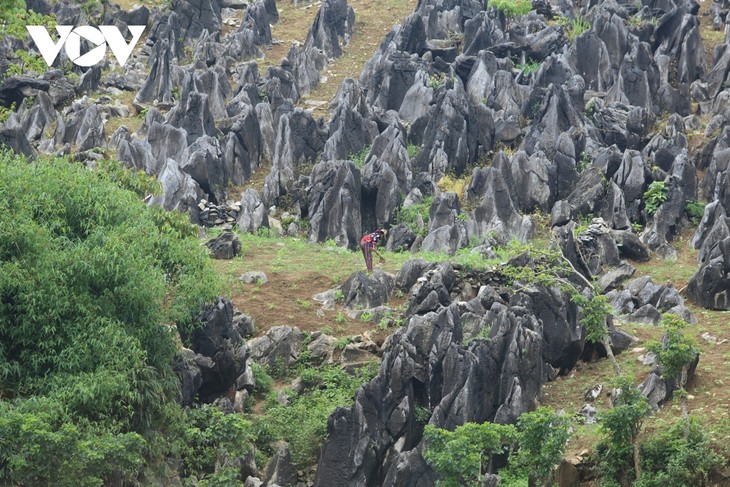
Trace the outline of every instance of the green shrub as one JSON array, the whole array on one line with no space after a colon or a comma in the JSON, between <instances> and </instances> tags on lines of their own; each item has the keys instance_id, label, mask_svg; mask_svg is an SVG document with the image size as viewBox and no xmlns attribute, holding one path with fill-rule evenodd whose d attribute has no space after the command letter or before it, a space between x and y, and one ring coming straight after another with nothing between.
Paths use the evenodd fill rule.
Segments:
<instances>
[{"instance_id":1,"label":"green shrub","mask_svg":"<svg viewBox=\"0 0 730 487\"><path fill-rule=\"evenodd\" d=\"M251 422L238 414L225 414L215 406L204 405L188 411L183 435L185 446L181 456L181 468L183 476L203 480L209 485L240 485L240 465L238 459L245 457L255 439Z\"/></svg>"},{"instance_id":2,"label":"green shrub","mask_svg":"<svg viewBox=\"0 0 730 487\"><path fill-rule=\"evenodd\" d=\"M354 154L350 154L349 158L357 167L361 169L364 167L366 159L373 145L367 145L361 149L358 153Z\"/></svg>"},{"instance_id":3,"label":"green shrub","mask_svg":"<svg viewBox=\"0 0 730 487\"><path fill-rule=\"evenodd\" d=\"M526 76L537 71L540 67L542 63L535 61L530 61L523 64L518 64L514 67L523 73L522 74Z\"/></svg>"},{"instance_id":4,"label":"green shrub","mask_svg":"<svg viewBox=\"0 0 730 487\"><path fill-rule=\"evenodd\" d=\"M12 103L9 108L3 107L5 106L0 106L0 123L3 123L7 121L7 120L12 114L15 110L15 103Z\"/></svg>"},{"instance_id":5,"label":"green shrub","mask_svg":"<svg viewBox=\"0 0 730 487\"><path fill-rule=\"evenodd\" d=\"M272 389L273 383L273 379L268 373L265 367L251 360L249 364L253 373L255 382L254 388L254 392L261 395L268 393Z\"/></svg>"},{"instance_id":6,"label":"green shrub","mask_svg":"<svg viewBox=\"0 0 730 487\"><path fill-rule=\"evenodd\" d=\"M407 151L409 159L414 159L418 154L420 150L420 147L409 143L407 146Z\"/></svg>"},{"instance_id":7,"label":"green shrub","mask_svg":"<svg viewBox=\"0 0 730 487\"><path fill-rule=\"evenodd\" d=\"M586 152L581 152L576 167L578 173L581 173L591 166L593 161L590 155Z\"/></svg>"},{"instance_id":8,"label":"green shrub","mask_svg":"<svg viewBox=\"0 0 730 487\"><path fill-rule=\"evenodd\" d=\"M644 193L643 198L647 214L647 215L652 216L655 214L661 204L667 200L668 189L664 181L653 181L649 186L648 190Z\"/></svg>"},{"instance_id":9,"label":"green shrub","mask_svg":"<svg viewBox=\"0 0 730 487\"><path fill-rule=\"evenodd\" d=\"M701 220L704 214L705 204L697 201L687 201L685 207L685 211L688 217L692 222L696 224Z\"/></svg>"},{"instance_id":10,"label":"green shrub","mask_svg":"<svg viewBox=\"0 0 730 487\"><path fill-rule=\"evenodd\" d=\"M566 34L570 42L573 42L575 38L584 32L588 31L592 27L589 21L582 17L579 16L575 18L568 21L566 25Z\"/></svg>"},{"instance_id":11,"label":"green shrub","mask_svg":"<svg viewBox=\"0 0 730 487\"><path fill-rule=\"evenodd\" d=\"M430 209L432 202L432 197L428 196L423 199L421 203L414 204L406 208L400 208L396 220L398 224L404 224L409 227L412 231L418 235L425 236L428 229L429 215ZM419 228L418 223L419 215L424 224L423 228Z\"/></svg>"},{"instance_id":12,"label":"green shrub","mask_svg":"<svg viewBox=\"0 0 730 487\"><path fill-rule=\"evenodd\" d=\"M430 425L425 425L424 436L426 447L424 453L425 460L442 478L436 485L443 487L460 487L468 485L480 485L484 469L489 463L490 455L494 453L502 453L515 437L515 428L511 425L501 425L487 422L482 424L468 423L457 427L453 432Z\"/></svg>"},{"instance_id":13,"label":"green shrub","mask_svg":"<svg viewBox=\"0 0 730 487\"><path fill-rule=\"evenodd\" d=\"M640 433L644 418L651 412L651 408L631 379L627 377L619 377L615 386L621 390L614 403L614 407L599 414L600 430L602 434L602 438L596 448L599 458L599 467L603 474L606 481L619 481L634 480L634 472L641 467L634 462L640 455L638 451L639 447L637 440Z\"/></svg>"},{"instance_id":14,"label":"green shrub","mask_svg":"<svg viewBox=\"0 0 730 487\"><path fill-rule=\"evenodd\" d=\"M143 440L150 431L162 427L163 409L174 400L179 386L171 366L176 344L168 324L177 326L183 336L191 334L195 316L205 302L213 299L219 287L208 256L187 233L191 227L184 216L146 207L138 195L119 186L135 179L118 171L93 171L64 159L38 159L31 163L7 152L0 152L0 235L0 376L3 391L13 391L14 400L0 400L5 422L0 427L0 482L17 485L44 484L33 472L52 468L78 478L81 485L100 484L112 468L130 476L142 462ZM56 452L47 441L69 444ZM22 424L32 425L21 434L15 433ZM54 462L44 456L56 455Z\"/></svg>"},{"instance_id":15,"label":"green shrub","mask_svg":"<svg viewBox=\"0 0 730 487\"><path fill-rule=\"evenodd\" d=\"M536 410L519 416L517 439L519 446L518 451L510 455L508 468L515 478L530 477L535 481L535 485L542 485L562 459L565 449L565 445L570 436L569 430L571 422L569 416L560 416L547 407L541 407Z\"/></svg>"},{"instance_id":16,"label":"green shrub","mask_svg":"<svg viewBox=\"0 0 730 487\"><path fill-rule=\"evenodd\" d=\"M641 445L642 473L640 480L633 485L637 487L666 487L705 486L709 485L709 475L712 470L721 468L726 464L726 460L714 451L705 432L703 425L691 418L688 422L682 421L668 429L647 440Z\"/></svg>"},{"instance_id":17,"label":"green shrub","mask_svg":"<svg viewBox=\"0 0 730 487\"><path fill-rule=\"evenodd\" d=\"M354 376L335 366L327 366L319 370L319 387L309 389L302 395L293 397L290 405L284 407L275 402L268 408L266 414L255 419L255 426L260 432L257 445L266 451L272 441L282 439L290 444L293 461L298 468L313 464L319 456L320 449L327 435L327 420L337 407L346 407L352 404L355 392L360 385L374 376L378 369L366 367L359 370Z\"/></svg>"},{"instance_id":18,"label":"green shrub","mask_svg":"<svg viewBox=\"0 0 730 487\"><path fill-rule=\"evenodd\" d=\"M509 18L525 15L531 11L533 7L530 0L489 0L488 5L500 10L506 16Z\"/></svg>"}]
</instances>

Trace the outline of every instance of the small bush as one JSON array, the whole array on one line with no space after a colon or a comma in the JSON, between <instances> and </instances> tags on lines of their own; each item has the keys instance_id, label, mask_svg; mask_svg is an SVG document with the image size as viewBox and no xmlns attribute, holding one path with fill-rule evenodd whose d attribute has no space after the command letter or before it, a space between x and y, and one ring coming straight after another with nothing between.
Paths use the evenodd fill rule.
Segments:
<instances>
[{"instance_id":1,"label":"small bush","mask_svg":"<svg viewBox=\"0 0 730 487\"><path fill-rule=\"evenodd\" d=\"M526 76L532 73L537 71L540 67L542 63L535 61L530 61L523 64L518 64L514 67L523 73L522 74Z\"/></svg>"},{"instance_id":2,"label":"small bush","mask_svg":"<svg viewBox=\"0 0 730 487\"><path fill-rule=\"evenodd\" d=\"M424 457L426 461L442 478L436 485L443 487L460 487L470 485L481 485L483 471L488 464L491 454L503 452L506 448L515 438L515 426L489 423L478 424L474 423L467 423L457 427L453 432L430 425L426 425L424 432L426 446Z\"/></svg>"},{"instance_id":3,"label":"small bush","mask_svg":"<svg viewBox=\"0 0 730 487\"><path fill-rule=\"evenodd\" d=\"M327 434L327 422L329 417L336 408L351 405L357 388L375 375L378 369L371 367L360 368L354 376L335 366L329 366L319 369L319 387L313 388L302 395L293 397L290 406L281 406L277 402L267 409L266 415L256 418L255 425L258 432L257 445L266 451L271 442L280 439L287 441L291 446L292 460L298 468L313 464L319 455L321 446ZM313 374L308 373L309 380L313 380Z\"/></svg>"},{"instance_id":4,"label":"small bush","mask_svg":"<svg viewBox=\"0 0 730 487\"><path fill-rule=\"evenodd\" d=\"M414 159L418 154L420 150L420 147L409 143L407 146L407 151L409 159Z\"/></svg>"},{"instance_id":5,"label":"small bush","mask_svg":"<svg viewBox=\"0 0 730 487\"><path fill-rule=\"evenodd\" d=\"M652 216L656 213L660 205L667 200L668 189L664 181L654 181L649 186L648 190L644 193L643 198L647 214L647 215Z\"/></svg>"},{"instance_id":6,"label":"small bush","mask_svg":"<svg viewBox=\"0 0 730 487\"><path fill-rule=\"evenodd\" d=\"M450 175L446 174L436 184L440 191L456 193L460 200L460 201L464 201L467 188L471 179L471 175L466 175L460 178L459 178L454 175Z\"/></svg>"},{"instance_id":7,"label":"small bush","mask_svg":"<svg viewBox=\"0 0 730 487\"><path fill-rule=\"evenodd\" d=\"M253 373L255 381L254 392L262 395L268 393L272 388L273 384L273 380L264 367L256 362L250 361L249 363Z\"/></svg>"},{"instance_id":8,"label":"small bush","mask_svg":"<svg viewBox=\"0 0 730 487\"><path fill-rule=\"evenodd\" d=\"M642 475L640 480L633 485L637 487L667 487L704 486L709 485L709 474L714 469L722 468L726 464L726 460L714 451L702 425L694 419L690 419L688 424L682 421L646 441L641 445L642 459Z\"/></svg>"},{"instance_id":9,"label":"small bush","mask_svg":"<svg viewBox=\"0 0 730 487\"><path fill-rule=\"evenodd\" d=\"M508 18L525 15L531 11L533 7L530 0L491 0L487 4L499 10Z\"/></svg>"},{"instance_id":10,"label":"small bush","mask_svg":"<svg viewBox=\"0 0 730 487\"><path fill-rule=\"evenodd\" d=\"M396 220L398 224L406 224L412 231L418 235L425 236L428 228L429 216L430 209L432 202L432 197L425 197L421 203L414 204L407 208L401 208L397 216ZM419 215L425 226L419 229L418 220Z\"/></svg>"},{"instance_id":11,"label":"small bush","mask_svg":"<svg viewBox=\"0 0 730 487\"><path fill-rule=\"evenodd\" d=\"M696 201L688 201L685 206L685 211L689 219L694 223L698 223L702 218L704 214L705 205L703 203Z\"/></svg>"},{"instance_id":12,"label":"small bush","mask_svg":"<svg viewBox=\"0 0 730 487\"><path fill-rule=\"evenodd\" d=\"M584 32L588 31L592 27L589 21L584 18L580 16L570 20L567 24L566 29L566 34L571 43L575 38Z\"/></svg>"},{"instance_id":13,"label":"small bush","mask_svg":"<svg viewBox=\"0 0 730 487\"><path fill-rule=\"evenodd\" d=\"M358 153L349 155L349 159L359 168L361 169L365 166L366 159L373 145L367 145L361 149Z\"/></svg>"},{"instance_id":14,"label":"small bush","mask_svg":"<svg viewBox=\"0 0 730 487\"><path fill-rule=\"evenodd\" d=\"M578 160L576 169L578 173L581 173L591 166L593 161L590 155L586 152L581 152Z\"/></svg>"}]
</instances>

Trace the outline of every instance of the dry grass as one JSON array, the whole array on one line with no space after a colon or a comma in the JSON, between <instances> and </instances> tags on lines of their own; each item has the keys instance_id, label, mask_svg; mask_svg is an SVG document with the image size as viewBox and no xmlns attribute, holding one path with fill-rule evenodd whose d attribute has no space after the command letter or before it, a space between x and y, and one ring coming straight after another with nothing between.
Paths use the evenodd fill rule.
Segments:
<instances>
[{"instance_id":1,"label":"dry grass","mask_svg":"<svg viewBox=\"0 0 730 487\"><path fill-rule=\"evenodd\" d=\"M395 24L399 23L416 8L416 0L386 0L375 3L365 0L348 0L355 10L356 18L355 29L348 45L343 47L343 56L334 60L321 74L323 82L301 101L302 105L308 107L306 101L321 102L328 102L334 97L342 81L347 78L358 78L365 64L375 52L385 36ZM272 37L278 42L265 51L265 59L260 62L263 74L268 66L279 65L282 58L285 57L293 43L303 43L321 2L295 6L288 2L280 2L278 6L280 10L280 21L272 27ZM317 115L327 116L327 104L323 104L312 111Z\"/></svg>"},{"instance_id":2,"label":"dry grass","mask_svg":"<svg viewBox=\"0 0 730 487\"><path fill-rule=\"evenodd\" d=\"M724 43L725 36L724 29L718 31L713 29L712 25L711 8L712 2L709 0L699 1L700 10L699 8L698 19L700 23L700 33L704 48L709 69L711 69L714 61L713 56L713 50L716 45Z\"/></svg>"}]
</instances>

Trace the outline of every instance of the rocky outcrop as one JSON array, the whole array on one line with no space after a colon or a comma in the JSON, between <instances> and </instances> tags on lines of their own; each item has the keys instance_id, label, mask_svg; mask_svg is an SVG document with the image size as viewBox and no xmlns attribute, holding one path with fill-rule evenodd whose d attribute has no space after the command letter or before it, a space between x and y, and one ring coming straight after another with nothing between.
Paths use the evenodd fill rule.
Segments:
<instances>
[{"instance_id":1,"label":"rocky outcrop","mask_svg":"<svg viewBox=\"0 0 730 487\"><path fill-rule=\"evenodd\" d=\"M581 352L583 345L575 305L557 289L529 286L520 292L504 287L498 274L483 274L478 277L484 290L464 307L451 300L450 292L456 283L456 272L448 263L437 267L418 261L405 264L395 282L406 287L412 283L407 325L393 334L386 346L378 375L358 390L353 407L337 409L328 422L328 438L318 467L315 485L365 485L387 479L407 485L432 484L435 474L423 460L422 425L415 420L416 407L430 410L429 424L449 429L468 421L513 423L519 414L533 408L539 396L542 382L555 374L557 369L572 367ZM489 339L480 338L464 343L464 326L469 314L477 314L488 329Z\"/></svg>"},{"instance_id":2,"label":"rocky outcrop","mask_svg":"<svg viewBox=\"0 0 730 487\"><path fill-rule=\"evenodd\" d=\"M181 401L183 405L190 405L196 397L203 402L211 402L221 394L230 390L234 387L237 378L245 373L246 349L242 346L242 339L233 323L233 307L231 302L223 298L217 298L215 302L206 306L196 319L202 325L193 331L191 336L182 335L183 341L192 343L192 349L183 349L175 356L174 369L181 380Z\"/></svg>"},{"instance_id":3,"label":"rocky outcrop","mask_svg":"<svg viewBox=\"0 0 730 487\"><path fill-rule=\"evenodd\" d=\"M309 210L311 228L309 234L310 241L321 241L332 239L339 245L353 249L357 248L362 231L361 208L361 179L360 170L350 161L327 161L316 164L312 170L311 183L308 189L307 206Z\"/></svg>"},{"instance_id":4,"label":"rocky outcrop","mask_svg":"<svg viewBox=\"0 0 730 487\"><path fill-rule=\"evenodd\" d=\"M614 290L610 291L606 295L614 310L615 314L629 321L634 322L653 324L658 324L664 313L673 313L691 323L697 323L697 319L685 305L682 297L672 284L655 284L648 275L627 282L622 285L616 285Z\"/></svg>"},{"instance_id":5,"label":"rocky outcrop","mask_svg":"<svg viewBox=\"0 0 730 487\"><path fill-rule=\"evenodd\" d=\"M232 259L237 256L240 255L242 246L240 240L236 234L232 232L224 232L219 236L205 243L214 259Z\"/></svg>"},{"instance_id":6,"label":"rocky outcrop","mask_svg":"<svg viewBox=\"0 0 730 487\"><path fill-rule=\"evenodd\" d=\"M360 270L352 275L338 288L343 294L343 306L355 309L369 309L384 305L389 301L390 296L394 289L395 281L395 277L378 269L370 277Z\"/></svg>"},{"instance_id":7,"label":"rocky outcrop","mask_svg":"<svg viewBox=\"0 0 730 487\"><path fill-rule=\"evenodd\" d=\"M253 233L257 232L259 228L269 226L267 211L257 191L252 188L248 188L242 195L240 203L240 214L238 218L237 223L239 230L243 232Z\"/></svg>"},{"instance_id":8,"label":"rocky outcrop","mask_svg":"<svg viewBox=\"0 0 730 487\"><path fill-rule=\"evenodd\" d=\"M264 336L250 340L247 345L250 353L250 357L258 363L267 365L271 367L291 366L296 360L301 352L302 340L302 335L300 329L287 326L274 326L268 330Z\"/></svg>"},{"instance_id":9,"label":"rocky outcrop","mask_svg":"<svg viewBox=\"0 0 730 487\"><path fill-rule=\"evenodd\" d=\"M721 215L715 222L711 230L705 238L700 251L699 260L699 268L689 281L687 288L687 294L690 300L697 304L709 309L717 309L726 310L730 309L730 281L728 277L730 273L730 231L728 231L728 219ZM710 212L706 212L707 217Z\"/></svg>"}]
</instances>

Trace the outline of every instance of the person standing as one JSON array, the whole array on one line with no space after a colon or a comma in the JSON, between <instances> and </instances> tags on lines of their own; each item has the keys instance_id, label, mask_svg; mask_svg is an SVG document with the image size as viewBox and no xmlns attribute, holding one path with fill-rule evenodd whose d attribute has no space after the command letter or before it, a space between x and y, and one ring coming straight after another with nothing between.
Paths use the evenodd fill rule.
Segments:
<instances>
[{"instance_id":1,"label":"person standing","mask_svg":"<svg viewBox=\"0 0 730 487\"><path fill-rule=\"evenodd\" d=\"M368 273L372 272L372 252L376 253L380 259L380 264L385 263L385 260L377 249L377 244L385 237L385 231L379 229L362 237L360 241L360 245L365 261Z\"/></svg>"}]
</instances>

